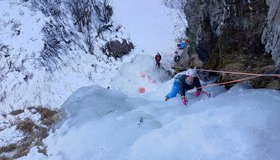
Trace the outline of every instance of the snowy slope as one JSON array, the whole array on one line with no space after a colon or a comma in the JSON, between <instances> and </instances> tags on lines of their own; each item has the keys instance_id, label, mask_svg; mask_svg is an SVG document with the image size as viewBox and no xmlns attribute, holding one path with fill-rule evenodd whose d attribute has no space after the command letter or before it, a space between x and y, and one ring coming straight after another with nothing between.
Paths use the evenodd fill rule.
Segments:
<instances>
[{"instance_id":1,"label":"snowy slope","mask_svg":"<svg viewBox=\"0 0 280 160\"><path fill-rule=\"evenodd\" d=\"M113 6L115 6L115 19L128 31L130 38L134 41L136 45L139 50L143 50L144 54L149 54L154 56L158 52L168 54L173 54L175 49L176 45L175 39L183 37L187 24L186 19L183 15L182 11L176 8L180 6L170 6L171 2L166 2L165 4L163 0L113 0ZM170 8L166 8L167 4ZM178 0L178 5L181 5Z\"/></svg>"},{"instance_id":2,"label":"snowy slope","mask_svg":"<svg viewBox=\"0 0 280 160\"><path fill-rule=\"evenodd\" d=\"M113 0L112 3L115 9L113 18L125 28L130 38L136 45L135 53L137 57L121 66L119 71L116 76L112 80L111 86L114 88L132 96L139 95L139 89L144 88L146 93L155 90L162 85L162 82L170 78L166 72L162 70L158 70L155 66L154 57L158 51L162 56L161 65L168 67L172 66L174 54L176 47L176 39L184 37L185 30L187 25L187 22L182 9L184 4L183 1L151 0L153 1L141 0Z\"/></svg>"},{"instance_id":3,"label":"snowy slope","mask_svg":"<svg viewBox=\"0 0 280 160\"><path fill-rule=\"evenodd\" d=\"M203 96L194 98L193 94L188 94L190 102L188 108L182 105L179 98L174 98L167 102L160 100L150 100L152 95L146 95L145 99L131 98L118 91L110 90L97 86L92 86L79 89L62 106L67 112L65 120L58 125L56 131L49 136L44 142L48 147L48 157L37 153L37 149L33 148L32 152L27 156L20 159L51 159L60 160L64 159L71 160L81 159L104 160L114 159L115 160L141 160L145 159L150 160L191 159L193 160L200 159L218 160L233 159L247 160L254 159L267 159L276 160L280 158L278 147L280 143L280 129L279 125L280 120L279 116L280 110L280 92L271 90L260 89L258 90L248 89L241 86L237 86L226 92L220 87L211 88L210 91L214 97L208 98ZM156 90L162 97L166 94L163 89Z\"/></svg>"},{"instance_id":4,"label":"snowy slope","mask_svg":"<svg viewBox=\"0 0 280 160\"><path fill-rule=\"evenodd\" d=\"M68 56L64 55L60 57L64 63L59 67L60 69L53 72L49 72L47 67L43 66L40 58L40 52L44 47L42 29L46 22L50 20L50 18L45 17L40 11L32 10L31 4L14 1L0 1L1 5L1 9L0 13L1 17L0 25L1 29L0 32L1 38L0 43L4 48L1 53L1 94L0 92L1 98L0 108L1 112L8 112L13 109L22 108L39 105L56 108L62 104L71 93L82 86L98 84L105 86L109 83L110 79L107 79L104 75L112 70L116 70L120 62L106 64L105 62L87 54L83 55L79 54L83 51L74 48L74 54ZM100 58L106 58L101 56ZM101 81L104 83L99 83Z\"/></svg>"},{"instance_id":5,"label":"snowy slope","mask_svg":"<svg viewBox=\"0 0 280 160\"><path fill-rule=\"evenodd\" d=\"M32 159L69 160L85 159L96 160L108 160L115 159L124 160L149 159L153 160L188 159L209 159L213 160L236 159L252 160L259 159L268 159L275 160L280 159L278 148L280 143L279 132L280 95L279 91L261 89L255 90L239 85L226 92L223 87L206 88L206 91L211 92L212 97L208 98L203 95L195 97L191 90L187 95L189 99L188 109L182 105L179 96L166 102L162 100L171 88L173 80L169 80L166 72L155 69L153 57L158 50L163 56L162 64L168 65L172 62L175 39L182 36L186 23L175 8L180 9L179 1L159 0L146 1L134 0L118 0L111 1L115 9L114 23L123 25L122 36L128 36L136 43L136 48L132 54L119 60L110 59L111 63L105 63L105 57L97 58L88 54L77 54L83 52L77 47L72 48L75 53L71 56L61 55L64 62L60 70L50 73L45 70L35 58L30 62L29 57L37 57L35 53L43 48L39 26L50 20L39 12L31 11L27 3L1 0L0 42L5 44L2 37L6 38L12 54L4 59L2 54L1 61L6 71L3 79L1 76L1 96L0 111L5 112L26 106L41 105L64 109L66 113L63 119L43 142L47 147L47 156L38 152L38 148L34 146L27 156L18 159L27 160ZM22 133L16 131L14 127L0 131L0 146L21 138ZM32 27L21 27L21 34L17 36L14 27L9 22L12 18L26 26L31 24L24 20L31 16L32 24L40 25L32 29ZM11 118L0 115L0 129ZM34 46L18 43L21 36L26 36L25 41ZM28 114L34 121L40 121L38 116ZM7 68L9 60L13 62L12 69ZM144 94L139 93L139 88L145 88ZM166 5L170 8L164 8L162 4ZM94 61L96 67L91 67Z\"/></svg>"},{"instance_id":6,"label":"snowy slope","mask_svg":"<svg viewBox=\"0 0 280 160\"><path fill-rule=\"evenodd\" d=\"M156 52L160 51L163 56L162 63L169 66L173 57L173 50L175 47L175 39L182 35L187 21L182 18L183 13L175 9L165 7L161 0L156 0L149 2L152 4L140 1L111 1L114 9L113 22L115 26L122 25L119 33L104 33L103 37L110 40L110 36L122 38L130 37L132 41L136 44L136 48L131 54L120 59L107 58L101 51L100 48L105 42L100 39L96 39L94 53L99 56L93 56L85 53L80 47L84 45L82 39L77 41L81 46L72 45L68 50L69 53L60 55L61 62L53 66L60 68L50 72L48 66L42 63L42 58L40 54L44 47L45 38L42 32L43 27L48 23L55 21L55 17L47 17L38 10L34 9L29 2L10 1L0 0L1 6L0 17L0 48L2 48L0 58L1 63L0 108L0 112L8 112L14 109L23 108L30 106L40 105L53 108L57 108L77 89L81 87L96 84L100 85L104 87L111 86L117 86L119 89L119 84L111 84L111 80L117 75L122 64L125 63L134 65L133 57L143 55L148 55L147 59L152 63L153 57ZM62 23L66 25L66 29L74 31L75 26L71 25L71 20L69 16ZM133 94L138 93L138 85L134 87ZM147 68L145 69L150 71L148 75L153 74L154 70ZM59 6L62 10L66 10L63 5ZM42 5L36 8L45 7L42 1ZM142 69L136 72L147 72ZM161 81L161 79L153 79L156 81ZM137 73L139 78L137 81L142 78ZM68 10L65 14L70 14ZM180 19L177 19L179 15Z\"/></svg>"},{"instance_id":7,"label":"snowy slope","mask_svg":"<svg viewBox=\"0 0 280 160\"><path fill-rule=\"evenodd\" d=\"M71 2L69 1L44 1L38 0L24 1L10 0L12 1L0 0L0 97L0 147L15 143L24 138L24 134L16 129L17 121L29 118L37 124L41 124L40 115L29 112L14 116L9 113L19 109L25 109L31 106L42 106L52 108L59 108L74 91L84 86L99 85L106 88L108 86L119 90L126 93L130 96L139 96L138 87L145 87L146 93L156 90L168 77L166 73L162 71L157 71L154 66L153 56L156 52L161 51L163 64L170 65L173 57L173 48L175 48L175 39L183 34L186 22L183 18L182 13L173 8L166 9L160 0L153 1L151 6L146 6L146 2L138 1L131 1L116 3L112 2L114 10L113 21L114 26L123 25L118 33L105 32L102 37L108 40L118 37L119 39L130 37L133 42L136 43L135 50L129 55L116 60L112 58L108 58L101 52L100 48L106 41L98 38L94 43L95 47L94 52L96 56L85 54L83 36L75 32L72 17L68 15L70 11L66 9L62 2ZM72 31L76 34L75 45L67 46L59 57L59 63L50 60L50 64L43 63L41 52L45 47L45 42L49 42L52 37L46 37L46 33L57 20L64 25L67 31ZM53 13L42 13L39 9L53 7L53 9L60 9L64 11L62 16L65 16L65 19L49 16ZM125 22L123 18L128 11L132 17L137 17L142 14L142 18L134 19L132 26ZM140 43L139 35L133 35L135 30L141 31L141 35L147 35L146 39ZM133 12L133 8L124 11L125 5L131 5L138 6L139 12ZM160 27L154 22L155 16L161 17ZM146 26L145 30L141 30L141 24ZM163 43L157 43L150 48L156 40ZM57 5L48 5L48 3L57 3ZM157 35L149 38L156 31ZM140 63L144 58L147 62ZM35 9L31 2L37 5ZM36 151L31 153L37 154L37 150ZM7 155L1 153L0 156ZM150 10L149 13L144 10ZM177 19L178 15L181 19ZM122 84L129 84L125 86Z\"/></svg>"}]
</instances>

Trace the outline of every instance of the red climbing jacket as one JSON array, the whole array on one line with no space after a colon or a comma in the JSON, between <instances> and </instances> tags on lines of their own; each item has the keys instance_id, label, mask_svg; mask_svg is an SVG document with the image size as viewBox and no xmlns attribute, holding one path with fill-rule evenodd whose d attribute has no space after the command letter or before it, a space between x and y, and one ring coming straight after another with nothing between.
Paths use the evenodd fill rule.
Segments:
<instances>
[{"instance_id":1,"label":"red climbing jacket","mask_svg":"<svg viewBox=\"0 0 280 160\"><path fill-rule=\"evenodd\" d=\"M158 54L155 56L155 60L158 62L160 62L161 58L161 56L162 55Z\"/></svg>"}]
</instances>

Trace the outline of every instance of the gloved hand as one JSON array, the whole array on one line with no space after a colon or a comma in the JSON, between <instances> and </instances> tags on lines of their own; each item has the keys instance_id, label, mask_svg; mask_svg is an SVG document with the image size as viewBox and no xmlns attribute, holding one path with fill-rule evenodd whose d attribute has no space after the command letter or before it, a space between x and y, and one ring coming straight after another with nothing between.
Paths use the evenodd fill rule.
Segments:
<instances>
[{"instance_id":1,"label":"gloved hand","mask_svg":"<svg viewBox=\"0 0 280 160\"><path fill-rule=\"evenodd\" d=\"M182 98L182 103L185 105L187 105L187 101L185 97Z\"/></svg>"},{"instance_id":2,"label":"gloved hand","mask_svg":"<svg viewBox=\"0 0 280 160\"><path fill-rule=\"evenodd\" d=\"M197 98L200 94L200 92L198 91L197 92L196 90L195 95Z\"/></svg>"}]
</instances>

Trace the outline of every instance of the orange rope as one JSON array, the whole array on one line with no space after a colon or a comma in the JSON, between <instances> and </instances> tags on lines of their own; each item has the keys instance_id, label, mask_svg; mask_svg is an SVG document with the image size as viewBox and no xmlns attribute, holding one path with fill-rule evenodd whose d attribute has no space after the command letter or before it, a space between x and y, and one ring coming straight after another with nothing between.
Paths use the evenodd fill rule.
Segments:
<instances>
[{"instance_id":1,"label":"orange rope","mask_svg":"<svg viewBox=\"0 0 280 160\"><path fill-rule=\"evenodd\" d=\"M208 87L221 85L226 84L231 84L232 83L244 81L252 79L259 77L262 77L260 76L254 76L250 77L239 79L226 82L216 83L209 84L205 86L199 87L197 89L207 88Z\"/></svg>"},{"instance_id":2,"label":"orange rope","mask_svg":"<svg viewBox=\"0 0 280 160\"><path fill-rule=\"evenodd\" d=\"M226 82L216 83L208 84L208 85L197 88L198 89L206 88L208 87L220 85L229 84L233 83L238 82L244 81L252 79L259 77L276 77L280 78L280 74L260 74L254 73L240 72L224 71L213 70L201 69L194 69L196 70L209 72L220 73L236 74L239 75L249 75L252 77L243 78L230 81ZM176 68L185 69L191 69L193 68L188 68L178 67Z\"/></svg>"},{"instance_id":3,"label":"orange rope","mask_svg":"<svg viewBox=\"0 0 280 160\"><path fill-rule=\"evenodd\" d=\"M210 72L221 73L227 73L231 74L244 75L259 76L275 77L279 77L280 79L280 74L259 74L255 73L241 72L224 71L211 70L201 69L195 69L197 70Z\"/></svg>"},{"instance_id":4,"label":"orange rope","mask_svg":"<svg viewBox=\"0 0 280 160\"><path fill-rule=\"evenodd\" d=\"M259 76L273 77L277 77L280 78L280 74L259 74L255 73L241 72L224 71L213 70L201 69L196 69L194 70L204 71L218 73L227 73L231 74L244 75ZM176 68L187 69L191 69L193 68L188 68L178 67Z\"/></svg>"}]
</instances>

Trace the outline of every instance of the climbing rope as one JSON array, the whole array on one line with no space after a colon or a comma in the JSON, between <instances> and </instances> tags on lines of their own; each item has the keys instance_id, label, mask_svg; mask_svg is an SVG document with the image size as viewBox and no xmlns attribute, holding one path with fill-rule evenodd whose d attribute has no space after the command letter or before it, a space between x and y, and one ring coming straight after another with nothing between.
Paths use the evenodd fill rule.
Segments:
<instances>
[{"instance_id":1,"label":"climbing rope","mask_svg":"<svg viewBox=\"0 0 280 160\"><path fill-rule=\"evenodd\" d=\"M224 71L215 70L203 69L196 69L194 70L203 71L217 73L228 74L245 75L251 76L249 77L243 78L230 81L218 83L214 83L206 85L207 86L199 87L201 88L205 88L213 86L223 85L228 84L239 82L245 81L259 77L276 77L280 78L280 74L259 74L255 73L241 72ZM177 68L184 69L194 69L192 68L187 68L179 67Z\"/></svg>"},{"instance_id":2,"label":"climbing rope","mask_svg":"<svg viewBox=\"0 0 280 160\"><path fill-rule=\"evenodd\" d=\"M259 77L261 76L250 76L252 77L243 78L230 81L218 83L212 83L205 86L199 87L198 88L198 89L203 88L205 88L215 86L229 84L239 82L245 81Z\"/></svg>"},{"instance_id":3,"label":"climbing rope","mask_svg":"<svg viewBox=\"0 0 280 160\"><path fill-rule=\"evenodd\" d=\"M243 75L259 76L264 77L276 77L280 78L280 74L259 74L255 73L241 72L224 71L213 70L199 69L195 69L197 70L210 72L219 73L226 73L230 74Z\"/></svg>"},{"instance_id":4,"label":"climbing rope","mask_svg":"<svg viewBox=\"0 0 280 160\"><path fill-rule=\"evenodd\" d=\"M195 70L210 72L217 73L231 74L242 75L258 76L265 77L276 77L280 78L280 74L259 74L255 73L241 72L225 71L213 70L205 69L201 69L195 68ZM175 67L177 68L186 70L189 69L194 69L192 68L187 68L179 67Z\"/></svg>"}]
</instances>

